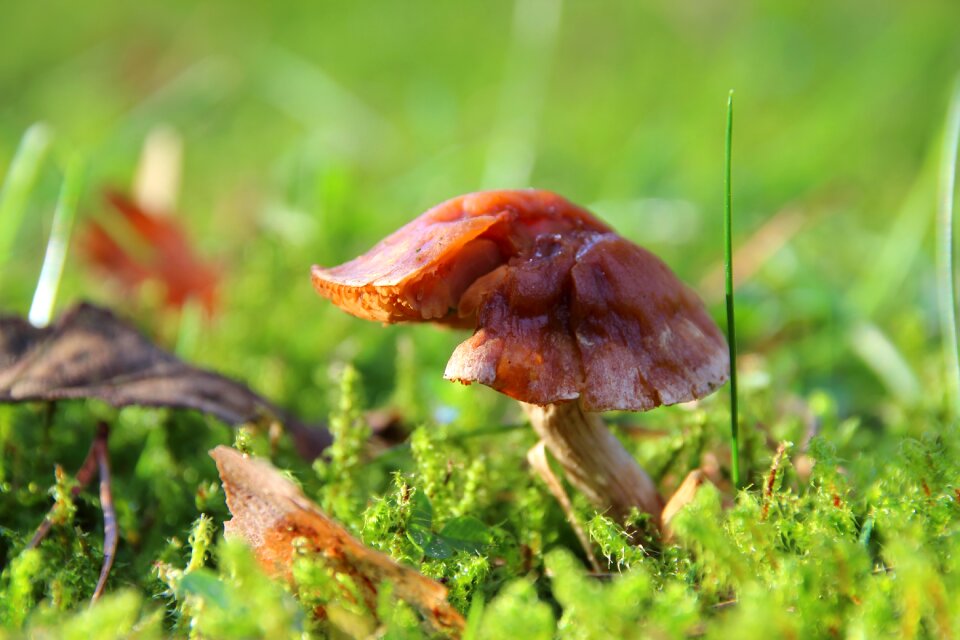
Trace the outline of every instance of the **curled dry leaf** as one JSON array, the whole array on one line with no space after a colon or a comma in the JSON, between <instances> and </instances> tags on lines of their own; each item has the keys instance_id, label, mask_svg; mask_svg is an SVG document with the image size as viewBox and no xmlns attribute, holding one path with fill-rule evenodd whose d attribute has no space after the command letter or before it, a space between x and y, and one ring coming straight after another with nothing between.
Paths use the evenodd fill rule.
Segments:
<instances>
[{"instance_id":1,"label":"curled dry leaf","mask_svg":"<svg viewBox=\"0 0 960 640\"><path fill-rule=\"evenodd\" d=\"M695 469L689 473L662 509L661 520L664 539L668 541L672 540L674 534L671 524L675 516L695 499L700 488L705 482L710 482L706 474L701 469Z\"/></svg>"},{"instance_id":2,"label":"curled dry leaf","mask_svg":"<svg viewBox=\"0 0 960 640\"><path fill-rule=\"evenodd\" d=\"M248 457L229 447L219 446L210 453L216 462L233 519L225 523L225 536L242 538L252 546L258 560L267 572L290 580L293 562L296 557L295 540L304 539L308 550L319 554L330 569L352 579L370 611L376 611L377 589L382 582L389 581L398 597L416 608L434 629L457 633L463 629L464 619L446 600L446 588L412 569L399 564L388 556L365 546L340 525L325 514L269 463Z\"/></svg>"},{"instance_id":3,"label":"curled dry leaf","mask_svg":"<svg viewBox=\"0 0 960 640\"><path fill-rule=\"evenodd\" d=\"M286 425L302 455L314 459L330 442L329 432L303 424L239 382L209 371L191 366L153 344L137 330L119 319L108 310L83 302L66 312L50 328L36 328L17 315L0 317L0 403L87 398L97 398L117 407L132 405L193 409L213 415L232 425L278 418Z\"/></svg>"}]
</instances>

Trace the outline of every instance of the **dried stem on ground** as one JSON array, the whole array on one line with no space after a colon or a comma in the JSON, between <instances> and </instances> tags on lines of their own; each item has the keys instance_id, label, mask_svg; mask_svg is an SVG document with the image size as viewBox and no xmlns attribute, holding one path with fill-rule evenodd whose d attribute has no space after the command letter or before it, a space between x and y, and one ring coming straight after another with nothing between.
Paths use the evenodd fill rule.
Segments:
<instances>
[{"instance_id":1,"label":"dried stem on ground","mask_svg":"<svg viewBox=\"0 0 960 640\"><path fill-rule=\"evenodd\" d=\"M96 454L97 444L97 439L95 438L81 466L75 475L76 484L71 490L71 498L77 497L84 488L89 484L97 470L97 458ZM24 549L32 549L38 547L39 545L49 532L54 523L53 518L55 506L50 509L30 541Z\"/></svg>"},{"instance_id":2,"label":"dried stem on ground","mask_svg":"<svg viewBox=\"0 0 960 640\"><path fill-rule=\"evenodd\" d=\"M109 431L107 425L101 421L98 427L98 431L93 448L99 471L100 481L100 499L104 522L104 532L103 563L97 585L91 599L93 603L100 598L104 591L107 579L114 563L118 540L117 518L112 496L110 466L107 444Z\"/></svg>"},{"instance_id":3,"label":"dried stem on ground","mask_svg":"<svg viewBox=\"0 0 960 640\"><path fill-rule=\"evenodd\" d=\"M96 602L103 594L108 576L112 568L118 543L117 519L112 497L111 480L108 449L109 426L105 423L100 421L95 437L81 466L75 476L76 484L71 490L71 497L75 498L90 483L95 473L99 474L100 484L99 491L104 520L104 543L103 554L104 558L98 582L90 602ZM36 548L48 534L54 524L52 507L25 548L30 549Z\"/></svg>"}]
</instances>

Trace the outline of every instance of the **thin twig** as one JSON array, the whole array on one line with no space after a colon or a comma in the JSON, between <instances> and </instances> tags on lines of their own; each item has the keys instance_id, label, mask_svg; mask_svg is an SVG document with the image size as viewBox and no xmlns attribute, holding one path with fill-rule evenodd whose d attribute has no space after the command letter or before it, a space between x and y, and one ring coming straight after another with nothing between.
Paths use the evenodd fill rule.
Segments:
<instances>
[{"instance_id":1,"label":"thin twig","mask_svg":"<svg viewBox=\"0 0 960 640\"><path fill-rule=\"evenodd\" d=\"M100 499L104 520L104 559L97 585L91 599L91 603L96 602L103 593L107 578L112 568L118 543L118 533L116 513L113 502L111 487L111 479L108 450L109 429L106 423L100 421L95 437L81 466L75 476L76 485L71 489L71 497L76 498L93 478L95 473L99 473L100 485ZM47 515L26 547L26 549L36 548L48 534L54 523L52 517L55 505Z\"/></svg>"},{"instance_id":2,"label":"thin twig","mask_svg":"<svg viewBox=\"0 0 960 640\"><path fill-rule=\"evenodd\" d=\"M97 442L96 438L90 448L80 468L75 475L76 484L71 490L71 497L75 498L89 483L97 470L97 458L96 456ZM57 505L54 505L47 514L30 541L26 546L26 549L32 549L37 547L46 536L54 523L51 517Z\"/></svg>"},{"instance_id":3,"label":"thin twig","mask_svg":"<svg viewBox=\"0 0 960 640\"><path fill-rule=\"evenodd\" d=\"M94 449L100 477L100 499L104 522L104 531L103 564L96 588L91 598L91 603L96 602L103 593L108 576L112 568L118 543L118 533L116 513L113 502L111 487L111 478L107 443L109 432L107 424L102 421L98 426L98 432L94 445Z\"/></svg>"},{"instance_id":4,"label":"thin twig","mask_svg":"<svg viewBox=\"0 0 960 640\"><path fill-rule=\"evenodd\" d=\"M719 610L735 606L738 604L738 599L735 598L721 602L711 605L711 609Z\"/></svg>"}]
</instances>

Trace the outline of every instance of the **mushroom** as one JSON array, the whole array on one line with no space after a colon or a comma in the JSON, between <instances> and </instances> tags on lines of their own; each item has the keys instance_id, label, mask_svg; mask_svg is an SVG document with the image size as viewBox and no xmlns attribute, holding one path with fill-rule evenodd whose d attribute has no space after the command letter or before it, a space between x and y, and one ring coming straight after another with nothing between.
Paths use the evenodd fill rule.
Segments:
<instances>
[{"instance_id":1,"label":"mushroom","mask_svg":"<svg viewBox=\"0 0 960 640\"><path fill-rule=\"evenodd\" d=\"M729 369L726 342L699 299L655 255L619 236L589 212L552 193L535 190L478 192L449 200L425 212L356 259L333 268L312 267L315 290L355 316L386 323L427 321L476 331L453 351L443 377L464 383L480 382L520 401L537 434L571 481L594 505L622 523L635 506L659 524L663 503L652 480L605 426L598 412L613 410L640 411L701 398L725 382Z\"/></svg>"}]
</instances>

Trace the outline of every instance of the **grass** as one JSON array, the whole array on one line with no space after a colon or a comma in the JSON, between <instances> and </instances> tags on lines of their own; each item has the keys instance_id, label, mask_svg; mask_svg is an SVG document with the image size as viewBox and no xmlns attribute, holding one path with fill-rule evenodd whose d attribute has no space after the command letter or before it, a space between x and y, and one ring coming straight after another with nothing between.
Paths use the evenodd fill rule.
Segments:
<instances>
[{"instance_id":1,"label":"grass","mask_svg":"<svg viewBox=\"0 0 960 640\"><path fill-rule=\"evenodd\" d=\"M54 215L51 231L37 285L28 315L30 322L36 326L46 326L51 321L59 287L62 278L76 214L76 210L83 185L83 165L79 159L73 159L67 167Z\"/></svg>"},{"instance_id":2,"label":"grass","mask_svg":"<svg viewBox=\"0 0 960 640\"><path fill-rule=\"evenodd\" d=\"M960 83L958 83L950 103L943 135L943 143L938 200L939 208L939 228L940 244L939 248L940 276L941 331L944 348L944 358L948 377L951 381L952 405L954 412L960 410L960 347L960 325L957 320L958 283L955 266L956 244L956 226L954 216L954 206L956 198L956 188L957 158L960 153Z\"/></svg>"},{"instance_id":3,"label":"grass","mask_svg":"<svg viewBox=\"0 0 960 640\"><path fill-rule=\"evenodd\" d=\"M730 396L731 452L731 473L734 487L740 487L739 440L739 420L737 382L737 351L733 273L732 224L732 142L733 120L733 90L728 95L725 152L724 209L724 254L726 321L730 368L729 392Z\"/></svg>"},{"instance_id":4,"label":"grass","mask_svg":"<svg viewBox=\"0 0 960 640\"><path fill-rule=\"evenodd\" d=\"M34 186L42 163L50 145L50 132L48 127L42 124L36 124L26 129L0 189L0 267L9 261L11 249L26 212L27 201Z\"/></svg>"},{"instance_id":5,"label":"grass","mask_svg":"<svg viewBox=\"0 0 960 640\"><path fill-rule=\"evenodd\" d=\"M151 290L127 296L68 251L54 313L82 296L112 306L190 360L232 374L307 419L328 421L339 432L337 454L315 469L296 458L287 440L188 414L77 403L0 407L0 617L8 637L293 636L330 633L299 602L334 602L343 608L340 631L367 629L370 617L339 598L321 567L306 562L291 590L264 579L244 549L221 541L226 509L208 448L235 442L285 469L364 541L446 583L474 638L523 637L957 637L959 441L948 404L955 378L944 367L938 288L936 209L951 203L935 171L949 172L941 127L960 52L957 3L841 2L823 12L800 0L763 4L738 0L722 10L662 3L493 2L445 7L430 3L302 6L295 2L242 6L226 2L129 5L111 0L96 9L56 0L40 12L29 3L6 6L0 32L0 174L4 174L0 308L27 314L72 156L86 159L75 210L76 230L103 211L102 188L132 185L143 140L159 125L171 126L184 141L180 215L202 253L219 263L225 275L222 307L213 322L164 310ZM346 261L422 210L450 196L511 179L558 191L591 208L625 235L657 253L691 285L725 264L710 227L717 218L721 147L715 96L737 86L737 256L760 226L784 213L804 221L737 289L739 443L729 442L730 401L718 393L698 405L614 417L618 436L668 494L693 467L718 468L719 490L705 489L678 523L674 542L640 549L615 525L580 501L574 504L610 574L591 578L562 512L522 462L534 438L510 404L488 389L446 384L441 369L462 334L425 327L380 327L354 320L320 301L309 287L309 265ZM96 489L64 501L99 419L108 419L120 545L106 600L86 608L99 571L103 534ZM405 416L406 443L379 455L360 453L365 410L387 406ZM391 637L417 637L409 611L385 599L379 606ZM57 499L61 521L36 553L21 552L37 524ZM444 535L469 518L477 533L478 552L444 548ZM46 153L17 153L26 130L40 120L52 131ZM733 448L739 449L739 493L731 487ZM718 320L726 305L717 298L709 307ZM521 146L503 144L519 131Z\"/></svg>"}]
</instances>

